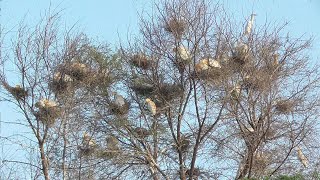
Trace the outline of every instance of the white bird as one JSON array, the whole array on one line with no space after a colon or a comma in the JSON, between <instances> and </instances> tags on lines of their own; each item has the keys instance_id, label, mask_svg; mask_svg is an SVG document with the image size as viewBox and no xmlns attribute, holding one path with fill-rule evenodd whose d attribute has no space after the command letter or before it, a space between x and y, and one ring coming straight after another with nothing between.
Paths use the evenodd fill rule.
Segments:
<instances>
[{"instance_id":1,"label":"white bird","mask_svg":"<svg viewBox=\"0 0 320 180\"><path fill-rule=\"evenodd\" d=\"M279 53L276 53L272 55L273 59L273 65L275 66L279 65Z\"/></svg>"},{"instance_id":2,"label":"white bird","mask_svg":"<svg viewBox=\"0 0 320 180\"><path fill-rule=\"evenodd\" d=\"M125 105L125 98L124 100L123 96L120 95L115 92L113 92L114 97L114 101L117 106L121 107Z\"/></svg>"},{"instance_id":3,"label":"white bird","mask_svg":"<svg viewBox=\"0 0 320 180\"><path fill-rule=\"evenodd\" d=\"M255 14L251 14L250 20L248 21L245 31L244 35L245 35L249 36L252 30L253 25L255 16L257 15Z\"/></svg>"},{"instance_id":4,"label":"white bird","mask_svg":"<svg viewBox=\"0 0 320 180\"><path fill-rule=\"evenodd\" d=\"M244 56L248 53L249 49L248 45L244 43L240 42L238 42L236 46L235 51L236 56Z\"/></svg>"},{"instance_id":5,"label":"white bird","mask_svg":"<svg viewBox=\"0 0 320 180\"><path fill-rule=\"evenodd\" d=\"M185 61L189 60L190 58L190 53L184 46L180 45L176 50L177 50L178 57Z\"/></svg>"},{"instance_id":6,"label":"white bird","mask_svg":"<svg viewBox=\"0 0 320 180\"><path fill-rule=\"evenodd\" d=\"M235 99L239 97L241 89L241 86L240 85L236 85L231 91L230 93L232 98L236 98Z\"/></svg>"},{"instance_id":7,"label":"white bird","mask_svg":"<svg viewBox=\"0 0 320 180\"><path fill-rule=\"evenodd\" d=\"M54 101L53 101L46 99L42 99L34 105L38 106L36 107L48 108L52 107L56 107L57 105L58 104Z\"/></svg>"},{"instance_id":8,"label":"white bird","mask_svg":"<svg viewBox=\"0 0 320 180\"><path fill-rule=\"evenodd\" d=\"M92 147L96 145L96 143L94 139L86 132L83 134L83 140L84 144L89 146Z\"/></svg>"},{"instance_id":9,"label":"white bird","mask_svg":"<svg viewBox=\"0 0 320 180\"><path fill-rule=\"evenodd\" d=\"M300 147L297 147L297 149L298 157L300 161L304 166L306 169L308 165L308 160L304 155Z\"/></svg>"},{"instance_id":10,"label":"white bird","mask_svg":"<svg viewBox=\"0 0 320 180\"><path fill-rule=\"evenodd\" d=\"M148 109L152 114L153 115L157 114L156 113L156 106L154 102L149 98L148 98L144 101L147 103L147 107Z\"/></svg>"}]
</instances>

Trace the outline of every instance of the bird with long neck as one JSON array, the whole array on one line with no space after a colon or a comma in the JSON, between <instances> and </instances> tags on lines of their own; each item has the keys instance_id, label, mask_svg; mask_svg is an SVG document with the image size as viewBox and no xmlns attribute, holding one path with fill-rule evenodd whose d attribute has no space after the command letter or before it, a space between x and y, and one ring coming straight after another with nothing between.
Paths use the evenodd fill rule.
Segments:
<instances>
[{"instance_id":1,"label":"bird with long neck","mask_svg":"<svg viewBox=\"0 0 320 180\"><path fill-rule=\"evenodd\" d=\"M256 15L257 14L252 13L254 14L251 14L250 20L248 22L246 26L246 28L244 34L245 36L249 36L251 33L254 21L254 19Z\"/></svg>"}]
</instances>

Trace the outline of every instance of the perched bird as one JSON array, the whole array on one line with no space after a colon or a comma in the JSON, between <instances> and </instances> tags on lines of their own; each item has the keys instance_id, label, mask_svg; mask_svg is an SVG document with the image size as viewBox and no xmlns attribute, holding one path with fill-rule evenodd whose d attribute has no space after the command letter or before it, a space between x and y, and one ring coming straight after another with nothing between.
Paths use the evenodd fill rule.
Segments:
<instances>
[{"instance_id":1,"label":"perched bird","mask_svg":"<svg viewBox=\"0 0 320 180\"><path fill-rule=\"evenodd\" d=\"M279 53L276 53L272 55L273 59L273 63L272 61L273 65L274 66L280 65L279 64Z\"/></svg>"},{"instance_id":2,"label":"perched bird","mask_svg":"<svg viewBox=\"0 0 320 180\"><path fill-rule=\"evenodd\" d=\"M125 105L126 103L124 98L122 98L124 97L120 95L115 92L112 93L114 97L114 101L117 106L121 107Z\"/></svg>"},{"instance_id":3,"label":"perched bird","mask_svg":"<svg viewBox=\"0 0 320 180\"><path fill-rule=\"evenodd\" d=\"M52 107L56 107L57 105L57 104L55 101L51 101L47 99L42 99L34 105L36 105L36 107L48 108Z\"/></svg>"},{"instance_id":4,"label":"perched bird","mask_svg":"<svg viewBox=\"0 0 320 180\"><path fill-rule=\"evenodd\" d=\"M244 35L249 36L252 30L253 25L255 16L257 15L255 14L251 14L250 20L248 21L245 31Z\"/></svg>"},{"instance_id":5,"label":"perched bird","mask_svg":"<svg viewBox=\"0 0 320 180\"><path fill-rule=\"evenodd\" d=\"M148 97L145 101L147 105L147 109L153 114L151 115L155 115L156 113L156 106L154 102L149 98Z\"/></svg>"},{"instance_id":6,"label":"perched bird","mask_svg":"<svg viewBox=\"0 0 320 180\"><path fill-rule=\"evenodd\" d=\"M240 96L241 86L240 85L236 85L231 91L230 94L232 98L236 99Z\"/></svg>"},{"instance_id":7,"label":"perched bird","mask_svg":"<svg viewBox=\"0 0 320 180\"><path fill-rule=\"evenodd\" d=\"M68 74L63 75L59 72L56 72L54 75L54 79L55 81L59 81L62 80L64 82L72 82L73 80L71 76L67 75Z\"/></svg>"},{"instance_id":8,"label":"perched bird","mask_svg":"<svg viewBox=\"0 0 320 180\"><path fill-rule=\"evenodd\" d=\"M180 45L179 47L173 49L177 51L178 57L182 59L184 61L190 60L190 53L184 46Z\"/></svg>"},{"instance_id":9,"label":"perched bird","mask_svg":"<svg viewBox=\"0 0 320 180\"><path fill-rule=\"evenodd\" d=\"M243 56L247 54L249 50L249 49L248 45L242 42L238 42L235 48L235 55L238 56Z\"/></svg>"},{"instance_id":10,"label":"perched bird","mask_svg":"<svg viewBox=\"0 0 320 180\"><path fill-rule=\"evenodd\" d=\"M83 134L83 142L84 144L89 146L92 147L96 145L96 143L94 139L86 132Z\"/></svg>"},{"instance_id":11,"label":"perched bird","mask_svg":"<svg viewBox=\"0 0 320 180\"><path fill-rule=\"evenodd\" d=\"M306 169L308 165L308 160L304 155L300 147L297 147L297 149L298 157L300 161L304 166Z\"/></svg>"}]
</instances>

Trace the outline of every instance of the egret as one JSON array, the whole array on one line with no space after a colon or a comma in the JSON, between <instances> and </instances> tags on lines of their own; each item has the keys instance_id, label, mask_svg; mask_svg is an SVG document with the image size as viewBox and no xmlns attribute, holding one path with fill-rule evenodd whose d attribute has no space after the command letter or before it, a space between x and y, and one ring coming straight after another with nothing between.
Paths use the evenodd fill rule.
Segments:
<instances>
[{"instance_id":1,"label":"egret","mask_svg":"<svg viewBox=\"0 0 320 180\"><path fill-rule=\"evenodd\" d=\"M46 99L41 99L40 101L36 103L37 108L38 107L47 108L56 107L57 105L57 103L53 101Z\"/></svg>"},{"instance_id":2,"label":"egret","mask_svg":"<svg viewBox=\"0 0 320 180\"><path fill-rule=\"evenodd\" d=\"M93 138L86 132L83 134L83 140L84 144L90 146L88 147L92 147L96 145L96 144Z\"/></svg>"},{"instance_id":3,"label":"egret","mask_svg":"<svg viewBox=\"0 0 320 180\"><path fill-rule=\"evenodd\" d=\"M241 86L239 85L237 85L232 89L230 95L231 93L231 97L236 99L240 96Z\"/></svg>"},{"instance_id":4,"label":"egret","mask_svg":"<svg viewBox=\"0 0 320 180\"><path fill-rule=\"evenodd\" d=\"M249 36L252 30L253 25L255 16L257 15L255 14L251 14L250 20L248 21L245 31L244 35L245 35Z\"/></svg>"},{"instance_id":5,"label":"egret","mask_svg":"<svg viewBox=\"0 0 320 180\"><path fill-rule=\"evenodd\" d=\"M235 50L236 56L238 56L242 57L246 55L249 51L249 48L247 44L240 42L238 43L237 44Z\"/></svg>"},{"instance_id":6,"label":"egret","mask_svg":"<svg viewBox=\"0 0 320 180\"><path fill-rule=\"evenodd\" d=\"M126 103L124 98L122 98L124 97L120 95L115 92L112 93L114 97L114 101L117 106L121 107L125 105Z\"/></svg>"},{"instance_id":7,"label":"egret","mask_svg":"<svg viewBox=\"0 0 320 180\"><path fill-rule=\"evenodd\" d=\"M300 147L297 147L297 149L298 157L300 161L304 166L306 168L308 165L308 160L304 155Z\"/></svg>"},{"instance_id":8,"label":"egret","mask_svg":"<svg viewBox=\"0 0 320 180\"><path fill-rule=\"evenodd\" d=\"M154 102L149 98L148 97L145 101L147 104L147 108L152 114L153 115L157 114L156 113L156 106Z\"/></svg>"},{"instance_id":9,"label":"egret","mask_svg":"<svg viewBox=\"0 0 320 180\"><path fill-rule=\"evenodd\" d=\"M182 59L184 61L190 60L190 52L183 46L181 45L175 49L177 51L178 57Z\"/></svg>"},{"instance_id":10,"label":"egret","mask_svg":"<svg viewBox=\"0 0 320 180\"><path fill-rule=\"evenodd\" d=\"M276 53L272 55L273 58L273 62L272 62L274 66L280 65L279 64L279 55L280 54Z\"/></svg>"}]
</instances>

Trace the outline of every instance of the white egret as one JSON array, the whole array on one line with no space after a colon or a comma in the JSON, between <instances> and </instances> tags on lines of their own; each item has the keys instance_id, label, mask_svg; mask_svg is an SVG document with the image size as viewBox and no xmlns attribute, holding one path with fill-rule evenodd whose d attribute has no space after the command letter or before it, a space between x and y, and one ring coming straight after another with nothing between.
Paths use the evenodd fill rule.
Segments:
<instances>
[{"instance_id":1,"label":"white egret","mask_svg":"<svg viewBox=\"0 0 320 180\"><path fill-rule=\"evenodd\" d=\"M247 24L244 35L249 36L252 30L253 25L255 16L257 15L255 14L251 14L250 19Z\"/></svg>"},{"instance_id":2,"label":"white egret","mask_svg":"<svg viewBox=\"0 0 320 180\"><path fill-rule=\"evenodd\" d=\"M308 160L303 153L300 147L297 147L297 149L298 157L300 161L304 166L306 169L308 165Z\"/></svg>"},{"instance_id":3,"label":"white egret","mask_svg":"<svg viewBox=\"0 0 320 180\"><path fill-rule=\"evenodd\" d=\"M187 48L183 47L185 46L180 45L176 50L177 50L178 57L182 59L184 61L190 60L190 53Z\"/></svg>"},{"instance_id":4,"label":"white egret","mask_svg":"<svg viewBox=\"0 0 320 180\"><path fill-rule=\"evenodd\" d=\"M148 109L152 114L153 115L157 114L156 113L156 106L154 102L149 98L148 98L144 101L147 103L147 107Z\"/></svg>"}]
</instances>

